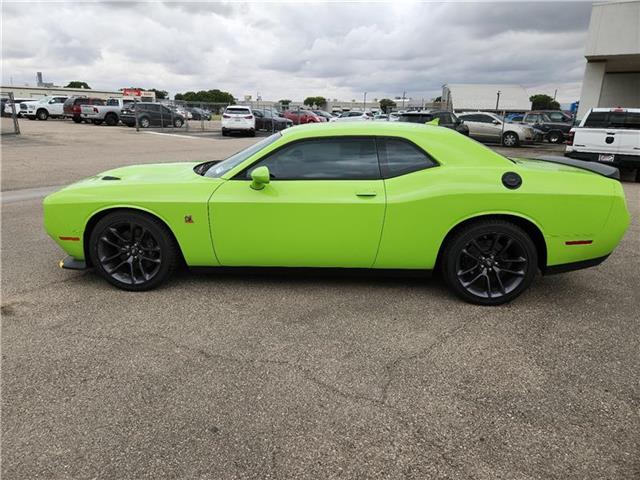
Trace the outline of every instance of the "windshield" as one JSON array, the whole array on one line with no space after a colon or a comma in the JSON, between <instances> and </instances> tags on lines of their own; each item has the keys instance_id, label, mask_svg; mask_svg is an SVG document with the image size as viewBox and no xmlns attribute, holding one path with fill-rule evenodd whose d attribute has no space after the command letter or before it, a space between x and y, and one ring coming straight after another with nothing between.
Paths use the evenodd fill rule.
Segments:
<instances>
[{"instance_id":1,"label":"windshield","mask_svg":"<svg viewBox=\"0 0 640 480\"><path fill-rule=\"evenodd\" d=\"M270 136L235 154L223 161L214 165L206 171L205 176L214 178L218 178L220 177L262 149L273 143L282 136L279 132Z\"/></svg>"}]
</instances>

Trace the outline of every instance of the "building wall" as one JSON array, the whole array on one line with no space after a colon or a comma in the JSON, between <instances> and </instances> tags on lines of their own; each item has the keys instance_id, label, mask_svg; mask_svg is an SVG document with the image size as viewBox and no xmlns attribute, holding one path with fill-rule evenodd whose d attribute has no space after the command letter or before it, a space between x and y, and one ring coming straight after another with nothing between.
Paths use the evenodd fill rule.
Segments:
<instances>
[{"instance_id":1,"label":"building wall","mask_svg":"<svg viewBox=\"0 0 640 480\"><path fill-rule=\"evenodd\" d=\"M2 93L9 92L13 92L15 98L33 98L35 99L50 95L66 96L79 95L89 96L99 98L118 98L123 96L122 92L118 91L106 91L90 89L77 89L57 87L38 87L9 85L2 85L0 88ZM150 101L155 101L155 92L144 92L144 97L149 97Z\"/></svg>"}]
</instances>

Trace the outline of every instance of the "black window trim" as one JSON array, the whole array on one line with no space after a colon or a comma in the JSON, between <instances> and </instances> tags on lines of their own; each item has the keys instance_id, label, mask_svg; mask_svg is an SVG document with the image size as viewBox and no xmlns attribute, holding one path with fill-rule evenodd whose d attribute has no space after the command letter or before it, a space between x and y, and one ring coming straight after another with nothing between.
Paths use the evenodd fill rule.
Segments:
<instances>
[{"instance_id":1,"label":"black window trim","mask_svg":"<svg viewBox=\"0 0 640 480\"><path fill-rule=\"evenodd\" d=\"M252 163L241 170L229 180L252 181L246 177L246 173L257 163L292 145L306 141L344 139L373 139L374 141L378 163L379 177L368 179L321 178L315 179L292 179L278 178L277 181L367 181L382 180L396 178L418 172L441 166L440 162L434 157L414 142L404 137L389 135L334 135L330 136L310 137L295 140L280 146L260 157L255 159ZM397 175L389 175L385 174L378 144L378 139L389 139L398 140L409 144L425 155L433 164L426 167Z\"/></svg>"}]
</instances>

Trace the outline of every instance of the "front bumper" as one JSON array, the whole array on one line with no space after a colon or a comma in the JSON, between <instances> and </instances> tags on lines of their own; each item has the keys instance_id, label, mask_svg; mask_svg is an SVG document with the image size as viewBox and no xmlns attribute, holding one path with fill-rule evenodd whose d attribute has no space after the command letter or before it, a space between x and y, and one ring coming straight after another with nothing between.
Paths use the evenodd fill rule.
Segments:
<instances>
[{"instance_id":1,"label":"front bumper","mask_svg":"<svg viewBox=\"0 0 640 480\"><path fill-rule=\"evenodd\" d=\"M74 270L86 270L89 268L84 260L78 260L73 257L69 256L61 260L60 260L59 264L60 268Z\"/></svg>"}]
</instances>

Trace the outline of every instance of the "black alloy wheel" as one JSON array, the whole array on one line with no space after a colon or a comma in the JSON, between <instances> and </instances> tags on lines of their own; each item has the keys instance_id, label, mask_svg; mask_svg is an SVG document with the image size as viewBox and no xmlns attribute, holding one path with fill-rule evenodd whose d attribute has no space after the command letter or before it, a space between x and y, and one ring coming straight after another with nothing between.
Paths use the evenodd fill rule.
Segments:
<instances>
[{"instance_id":1,"label":"black alloy wheel","mask_svg":"<svg viewBox=\"0 0 640 480\"><path fill-rule=\"evenodd\" d=\"M509 222L500 220L488 220L473 224L459 232L448 244L445 250L443 264L445 279L454 292L469 302L485 305L495 305L505 303L520 295L531 283L537 271L537 251L530 237L518 226Z\"/></svg>"},{"instance_id":2,"label":"black alloy wheel","mask_svg":"<svg viewBox=\"0 0 640 480\"><path fill-rule=\"evenodd\" d=\"M90 255L92 263L99 273L111 283L121 289L139 291L152 289L167 280L176 268L178 256L177 246L173 237L164 225L153 217L135 212L115 212L101 219L91 233L90 242Z\"/></svg>"}]
</instances>

